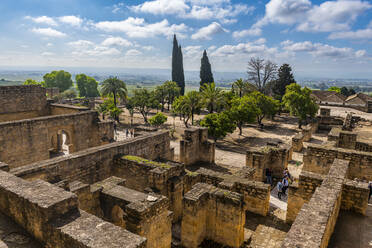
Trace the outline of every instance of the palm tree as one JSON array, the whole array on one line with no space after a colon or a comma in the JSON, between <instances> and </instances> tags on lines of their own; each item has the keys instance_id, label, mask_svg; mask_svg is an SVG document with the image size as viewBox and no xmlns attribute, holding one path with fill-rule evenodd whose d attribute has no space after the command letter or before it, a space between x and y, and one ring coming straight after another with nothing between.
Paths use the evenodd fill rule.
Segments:
<instances>
[{"instance_id":1,"label":"palm tree","mask_svg":"<svg viewBox=\"0 0 372 248\"><path fill-rule=\"evenodd\" d=\"M119 98L126 99L127 97L127 91L126 84L121 80L116 77L111 77L102 82L101 94L104 96L113 96L114 100L114 105L117 106L117 97L121 97Z\"/></svg>"},{"instance_id":2,"label":"palm tree","mask_svg":"<svg viewBox=\"0 0 372 248\"><path fill-rule=\"evenodd\" d=\"M205 84L205 85L201 87L201 93L204 99L204 102L206 106L210 113L214 113L213 112L215 108L223 99L222 91L220 88L216 88L215 83L210 83L212 84Z\"/></svg>"},{"instance_id":3,"label":"palm tree","mask_svg":"<svg viewBox=\"0 0 372 248\"><path fill-rule=\"evenodd\" d=\"M191 91L186 94L177 98L172 106L173 111L175 114L179 114L182 118L186 127L188 127L188 121L191 117L192 124L193 126L194 118L194 114L198 113L200 110L202 106L202 102L200 93L196 91Z\"/></svg>"},{"instance_id":4,"label":"palm tree","mask_svg":"<svg viewBox=\"0 0 372 248\"><path fill-rule=\"evenodd\" d=\"M232 91L241 98L245 95L254 91L257 90L257 87L249 82L243 81L243 79L239 79L233 83L232 86Z\"/></svg>"}]
</instances>

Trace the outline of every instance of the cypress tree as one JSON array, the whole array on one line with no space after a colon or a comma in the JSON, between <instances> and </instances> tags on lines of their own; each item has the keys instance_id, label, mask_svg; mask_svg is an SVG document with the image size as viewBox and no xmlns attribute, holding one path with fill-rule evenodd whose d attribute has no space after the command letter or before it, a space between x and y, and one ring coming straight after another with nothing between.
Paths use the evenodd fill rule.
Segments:
<instances>
[{"instance_id":1,"label":"cypress tree","mask_svg":"<svg viewBox=\"0 0 372 248\"><path fill-rule=\"evenodd\" d=\"M200 85L200 89L206 84L210 84L214 82L213 74L212 73L211 69L211 65L208 58L206 50L204 50L202 59L201 59L200 78L201 80Z\"/></svg>"},{"instance_id":2,"label":"cypress tree","mask_svg":"<svg viewBox=\"0 0 372 248\"><path fill-rule=\"evenodd\" d=\"M172 81L176 82L177 84L181 89L181 95L184 95L185 87L185 82L183 64L183 59L182 50L181 46L178 45L178 42L176 38L176 35L174 35L173 43L172 62Z\"/></svg>"},{"instance_id":3,"label":"cypress tree","mask_svg":"<svg viewBox=\"0 0 372 248\"><path fill-rule=\"evenodd\" d=\"M282 98L286 92L286 86L287 86L296 82L292 73L292 69L290 65L288 64L284 64L279 68L278 72L278 76L277 80L275 80L272 90L275 98L281 101L283 99Z\"/></svg>"}]
</instances>

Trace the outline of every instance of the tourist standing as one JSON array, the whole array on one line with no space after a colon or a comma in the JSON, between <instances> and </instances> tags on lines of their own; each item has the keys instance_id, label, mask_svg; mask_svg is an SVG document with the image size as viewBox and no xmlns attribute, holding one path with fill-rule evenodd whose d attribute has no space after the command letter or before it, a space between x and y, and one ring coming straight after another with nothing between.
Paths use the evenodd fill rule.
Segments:
<instances>
[{"instance_id":1,"label":"tourist standing","mask_svg":"<svg viewBox=\"0 0 372 248\"><path fill-rule=\"evenodd\" d=\"M283 186L283 192L286 196L286 191L289 186L288 177L284 177L282 182Z\"/></svg>"},{"instance_id":2,"label":"tourist standing","mask_svg":"<svg viewBox=\"0 0 372 248\"><path fill-rule=\"evenodd\" d=\"M369 188L369 197L368 201L369 203L372 193L372 181L370 181L368 186Z\"/></svg>"},{"instance_id":3,"label":"tourist standing","mask_svg":"<svg viewBox=\"0 0 372 248\"><path fill-rule=\"evenodd\" d=\"M278 193L278 197L281 201L282 192L283 188L283 185L281 181L279 181L277 185Z\"/></svg>"},{"instance_id":4,"label":"tourist standing","mask_svg":"<svg viewBox=\"0 0 372 248\"><path fill-rule=\"evenodd\" d=\"M129 132L128 128L127 130L126 128L126 136L128 139Z\"/></svg>"},{"instance_id":5,"label":"tourist standing","mask_svg":"<svg viewBox=\"0 0 372 248\"><path fill-rule=\"evenodd\" d=\"M266 176L266 180L267 178L266 182L271 185L272 185L272 172L270 168L266 168L265 172Z\"/></svg>"}]
</instances>

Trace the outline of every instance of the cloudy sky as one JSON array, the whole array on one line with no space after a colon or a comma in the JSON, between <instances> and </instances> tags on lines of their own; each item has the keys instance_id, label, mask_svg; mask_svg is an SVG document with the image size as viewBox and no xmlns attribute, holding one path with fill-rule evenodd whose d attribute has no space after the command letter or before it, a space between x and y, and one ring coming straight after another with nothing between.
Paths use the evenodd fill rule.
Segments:
<instances>
[{"instance_id":1,"label":"cloudy sky","mask_svg":"<svg viewBox=\"0 0 372 248\"><path fill-rule=\"evenodd\" d=\"M258 56L269 59L279 64L287 62L292 65L296 73L302 76L372 78L372 1L360 0L335 0L331 1L305 0L152 0L145 1L131 0L123 1L111 0L1 0L0 11L0 67L11 66L23 67L34 66L140 68L171 68L172 34L177 34L178 39L183 48L185 70L198 70L203 49L207 49L214 71L245 71L249 58Z\"/></svg>"}]
</instances>

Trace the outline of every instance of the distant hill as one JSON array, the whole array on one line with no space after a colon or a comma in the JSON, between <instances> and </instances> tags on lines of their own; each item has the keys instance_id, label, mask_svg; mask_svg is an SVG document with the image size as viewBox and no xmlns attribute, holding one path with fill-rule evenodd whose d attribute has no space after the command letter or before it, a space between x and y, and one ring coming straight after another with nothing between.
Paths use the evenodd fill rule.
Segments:
<instances>
[{"instance_id":1,"label":"distant hill","mask_svg":"<svg viewBox=\"0 0 372 248\"><path fill-rule=\"evenodd\" d=\"M0 80L0 86L6 86L15 85L19 85L23 84L23 81L16 81L8 80L3 78L1 79Z\"/></svg>"}]
</instances>

